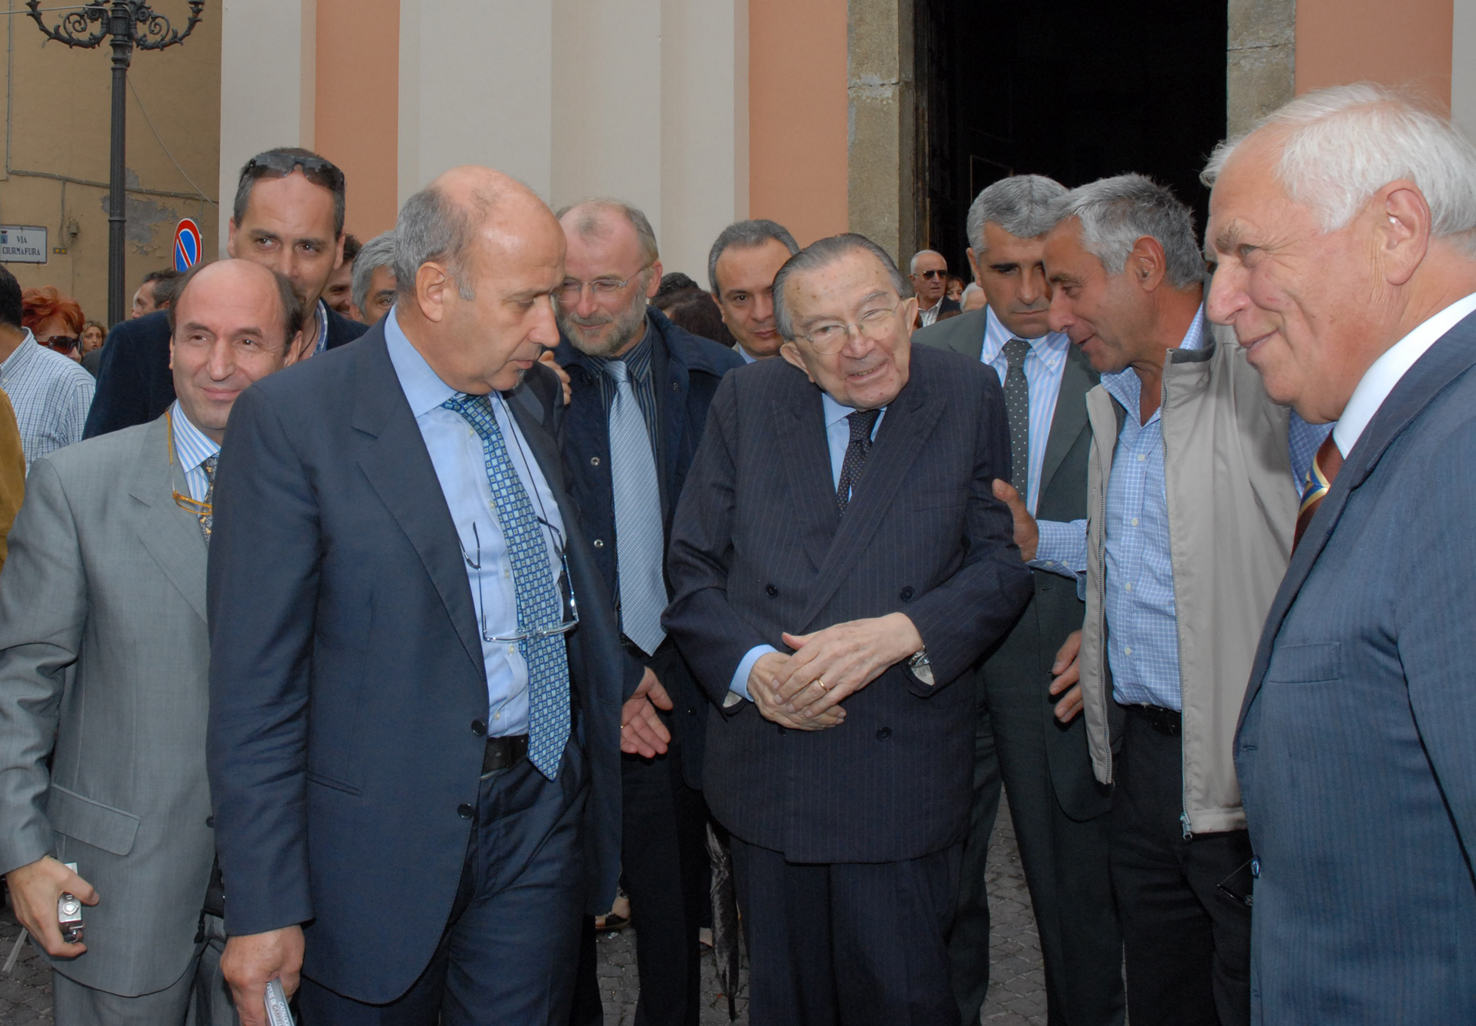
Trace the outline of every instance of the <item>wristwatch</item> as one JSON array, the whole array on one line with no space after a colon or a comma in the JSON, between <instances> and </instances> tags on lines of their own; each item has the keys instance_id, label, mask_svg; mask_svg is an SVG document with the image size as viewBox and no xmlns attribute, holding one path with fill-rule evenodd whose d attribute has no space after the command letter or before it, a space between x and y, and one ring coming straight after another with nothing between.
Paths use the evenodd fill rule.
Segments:
<instances>
[{"instance_id":1,"label":"wristwatch","mask_svg":"<svg viewBox=\"0 0 1476 1026\"><path fill-rule=\"evenodd\" d=\"M926 646L914 654L909 661L909 668L915 677L924 684L930 687L935 685L934 674L927 653Z\"/></svg>"}]
</instances>

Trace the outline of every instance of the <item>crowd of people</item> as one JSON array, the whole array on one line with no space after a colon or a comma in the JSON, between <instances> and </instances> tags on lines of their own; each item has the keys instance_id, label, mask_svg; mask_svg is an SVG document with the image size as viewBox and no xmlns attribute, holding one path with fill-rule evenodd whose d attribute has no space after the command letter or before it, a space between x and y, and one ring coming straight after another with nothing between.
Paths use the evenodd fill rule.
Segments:
<instances>
[{"instance_id":1,"label":"crowd of people","mask_svg":"<svg viewBox=\"0 0 1476 1026\"><path fill-rule=\"evenodd\" d=\"M689 1026L699 1021L701 944L715 860L732 877L750 966L749 1019L756 1026L977 1023L989 985L988 842L1006 791L1041 944L1051 1026L1195 1026L1476 1021L1475 686L1464 651L1475 611L1476 502L1476 149L1445 118L1379 86L1307 93L1216 150L1202 174L1212 193L1202 235L1181 198L1136 173L1068 187L1033 173L991 183L968 210L968 287L932 249L899 263L865 236L842 234L803 246L771 219L732 223L712 244L704 284L664 266L650 220L629 202L594 198L554 211L520 183L486 167L452 169L405 202L394 229L362 244L346 234L343 172L309 150L270 149L242 168L224 260L142 282L130 318L100 340L72 299L1 276L0 672L0 863L17 916L53 965L57 1024L261 1024L273 980L306 1024L602 1023L593 926L623 887L638 936L639 1024ZM64 894L81 900L81 933L57 915Z\"/></svg>"}]
</instances>

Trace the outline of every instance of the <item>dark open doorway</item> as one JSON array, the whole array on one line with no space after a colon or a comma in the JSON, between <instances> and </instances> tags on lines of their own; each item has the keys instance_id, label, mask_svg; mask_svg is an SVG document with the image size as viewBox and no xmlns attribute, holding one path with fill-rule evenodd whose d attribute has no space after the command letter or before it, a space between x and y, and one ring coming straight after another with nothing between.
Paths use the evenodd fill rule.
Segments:
<instances>
[{"instance_id":1,"label":"dark open doorway","mask_svg":"<svg viewBox=\"0 0 1476 1026\"><path fill-rule=\"evenodd\" d=\"M967 280L965 216L975 194L990 183L1012 173L1041 173L1072 187L1109 175L1136 170L1166 184L1196 210L1196 226L1202 230L1208 196L1197 177L1210 150L1225 134L1226 5L1220 0L1144 0L1128 5L1089 0L1058 0L1034 5L998 0L915 0L919 146L917 219L921 243L945 254L952 270Z\"/></svg>"}]
</instances>

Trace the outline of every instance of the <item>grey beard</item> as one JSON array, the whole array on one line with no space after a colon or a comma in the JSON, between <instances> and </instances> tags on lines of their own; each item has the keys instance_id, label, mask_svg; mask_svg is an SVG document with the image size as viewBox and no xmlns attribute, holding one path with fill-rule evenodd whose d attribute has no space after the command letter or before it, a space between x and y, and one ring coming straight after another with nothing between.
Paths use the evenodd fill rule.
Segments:
<instances>
[{"instance_id":1,"label":"grey beard","mask_svg":"<svg viewBox=\"0 0 1476 1026\"><path fill-rule=\"evenodd\" d=\"M621 350L640 335L645 326L647 306L642 295L642 301L621 315L615 316L608 321L612 326L605 340L596 348L591 348L579 332L572 330L572 326L580 324L574 317L560 313L557 318L560 327L564 334L576 348L587 355L602 357L608 357Z\"/></svg>"}]
</instances>

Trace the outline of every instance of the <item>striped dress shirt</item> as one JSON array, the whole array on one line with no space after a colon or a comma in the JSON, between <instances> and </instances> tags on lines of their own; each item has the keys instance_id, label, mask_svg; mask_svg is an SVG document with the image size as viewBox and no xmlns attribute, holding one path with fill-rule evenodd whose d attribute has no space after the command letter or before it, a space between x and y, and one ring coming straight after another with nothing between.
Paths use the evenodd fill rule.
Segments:
<instances>
[{"instance_id":1,"label":"striped dress shirt","mask_svg":"<svg viewBox=\"0 0 1476 1026\"><path fill-rule=\"evenodd\" d=\"M644 336L638 344L619 358L626 364L630 383L643 416L652 447L653 459L658 452L658 419L657 402L652 374L652 337L654 333L648 318ZM616 382L604 371L604 367L612 358L581 354L579 360L592 372L598 383L602 401L607 417L617 390Z\"/></svg>"},{"instance_id":2,"label":"striped dress shirt","mask_svg":"<svg viewBox=\"0 0 1476 1026\"><path fill-rule=\"evenodd\" d=\"M209 481L203 466L205 459L220 452L220 446L198 429L186 416L178 399L170 407L170 412L174 449L174 461L182 473L186 487L185 491L194 501L203 502L209 491Z\"/></svg>"},{"instance_id":3,"label":"striped dress shirt","mask_svg":"<svg viewBox=\"0 0 1476 1026\"><path fill-rule=\"evenodd\" d=\"M14 409L28 472L35 460L81 439L95 390L94 379L80 364L39 344L28 329L23 329L26 337L0 366L0 386L8 395Z\"/></svg>"}]
</instances>

